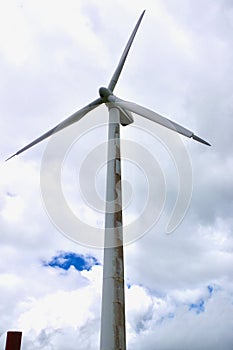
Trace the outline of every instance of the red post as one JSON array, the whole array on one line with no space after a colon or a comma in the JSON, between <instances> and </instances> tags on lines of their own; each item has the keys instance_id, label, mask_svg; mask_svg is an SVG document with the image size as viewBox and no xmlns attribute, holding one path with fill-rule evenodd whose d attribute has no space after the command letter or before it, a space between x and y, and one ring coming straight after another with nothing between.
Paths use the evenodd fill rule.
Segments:
<instances>
[{"instance_id":1,"label":"red post","mask_svg":"<svg viewBox=\"0 0 233 350\"><path fill-rule=\"evenodd\" d=\"M21 346L21 344L22 332L16 331L8 331L7 334L6 345L5 350L20 350Z\"/></svg>"}]
</instances>

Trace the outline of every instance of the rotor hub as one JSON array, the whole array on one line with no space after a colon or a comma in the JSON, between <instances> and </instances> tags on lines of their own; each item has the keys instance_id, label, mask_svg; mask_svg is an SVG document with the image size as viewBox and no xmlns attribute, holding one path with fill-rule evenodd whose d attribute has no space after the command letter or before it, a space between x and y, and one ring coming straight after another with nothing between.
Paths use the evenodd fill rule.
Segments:
<instances>
[{"instance_id":1,"label":"rotor hub","mask_svg":"<svg viewBox=\"0 0 233 350\"><path fill-rule=\"evenodd\" d=\"M104 99L104 102L105 100L107 103L108 99L108 98L111 94L112 96L112 91L109 89L104 87L100 87L99 92L100 97Z\"/></svg>"}]
</instances>

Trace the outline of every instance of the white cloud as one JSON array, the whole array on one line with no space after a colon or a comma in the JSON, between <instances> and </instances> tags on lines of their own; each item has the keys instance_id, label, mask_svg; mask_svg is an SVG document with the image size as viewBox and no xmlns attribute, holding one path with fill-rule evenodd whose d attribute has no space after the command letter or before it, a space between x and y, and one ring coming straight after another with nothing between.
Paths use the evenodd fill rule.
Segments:
<instances>
[{"instance_id":1,"label":"white cloud","mask_svg":"<svg viewBox=\"0 0 233 350\"><path fill-rule=\"evenodd\" d=\"M164 235L165 223L177 191L176 178L165 150L158 153L148 139L140 140L156 157L166 175L169 190L164 212L158 224L144 237L125 249L126 282L132 287L126 290L128 349L142 349L213 350L217 349L230 350L233 342L232 333L232 248L232 111L233 103L232 90L232 3L224 0L214 4L210 1L181 1L178 7L172 0L135 2L117 0L113 3L106 1L72 1L68 4L61 1L32 1L21 0L0 3L0 71L1 75L0 98L1 156L2 160L76 110L95 98L99 86L107 83L120 55L128 35L142 10L147 10L116 90L123 98L133 100L171 117L206 138L213 146L209 149L190 140L184 141L189 151L193 169L193 195L189 210L179 228L170 236ZM23 349L50 350L96 349L99 345L101 282L102 267L96 265L89 271L65 270L43 266L43 261L49 261L59 250L92 255L102 262L102 252L77 245L60 234L48 219L43 207L40 194L40 165L46 141L21 156L1 165L0 188L0 232L1 241L0 282L1 288L0 333L15 328L23 330ZM74 154L63 180L68 189L72 189L76 174L69 172L77 162ZM204 311L198 314L190 305L198 303L204 301ZM74 149L83 155L90 151L82 142ZM96 142L106 141L106 133L101 130L96 136ZM135 187L139 194L145 189L137 177ZM91 119L108 112L101 108L97 114L89 114ZM66 199L77 204L76 191ZM121 133L130 138L133 132L130 127ZM88 221L90 209L84 208L84 218ZM129 220L134 220L136 212L132 209ZM144 196L131 196L139 202ZM95 137L89 143L95 147ZM80 123L80 129L89 124ZM0 339L3 348L4 334ZM211 294L208 285L214 287ZM99 183L101 189L105 186Z\"/></svg>"}]
</instances>

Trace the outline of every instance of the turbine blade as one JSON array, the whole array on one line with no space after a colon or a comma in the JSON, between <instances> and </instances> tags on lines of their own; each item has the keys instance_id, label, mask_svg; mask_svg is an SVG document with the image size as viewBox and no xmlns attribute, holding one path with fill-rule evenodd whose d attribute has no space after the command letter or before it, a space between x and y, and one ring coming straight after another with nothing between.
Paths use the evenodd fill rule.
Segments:
<instances>
[{"instance_id":1,"label":"turbine blade","mask_svg":"<svg viewBox=\"0 0 233 350\"><path fill-rule=\"evenodd\" d=\"M45 133L24 147L8 158L5 160L7 161L14 157L14 156L18 155L23 152L42 141L52 135L56 133L74 123L78 121L83 117L89 112L101 104L104 101L100 98L97 99L81 109L73 114L63 121L50 130Z\"/></svg>"},{"instance_id":2,"label":"turbine blade","mask_svg":"<svg viewBox=\"0 0 233 350\"><path fill-rule=\"evenodd\" d=\"M194 134L193 134L192 138L197 141L206 145L211 146L211 144L204 140Z\"/></svg>"},{"instance_id":3,"label":"turbine blade","mask_svg":"<svg viewBox=\"0 0 233 350\"><path fill-rule=\"evenodd\" d=\"M145 10L144 10L139 18L133 31L129 39L121 57L118 65L112 77L108 86L108 90L109 89L113 92L118 80L122 70L127 57L129 51L135 36L143 17L145 12Z\"/></svg>"},{"instance_id":4,"label":"turbine blade","mask_svg":"<svg viewBox=\"0 0 233 350\"><path fill-rule=\"evenodd\" d=\"M147 108L141 106L135 103L125 101L118 98L113 95L112 95L108 98L110 103L113 103L112 102L117 106L123 108L132 112L140 115L167 128L179 133L187 137L192 138L197 141L210 146L210 144L204 140L195 135L193 132L188 129L161 115Z\"/></svg>"}]
</instances>

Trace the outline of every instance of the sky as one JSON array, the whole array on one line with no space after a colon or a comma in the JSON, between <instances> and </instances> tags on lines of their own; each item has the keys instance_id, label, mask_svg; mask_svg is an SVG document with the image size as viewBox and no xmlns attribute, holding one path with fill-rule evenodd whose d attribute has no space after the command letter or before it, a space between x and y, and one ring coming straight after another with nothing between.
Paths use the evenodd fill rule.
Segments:
<instances>
[{"instance_id":1,"label":"sky","mask_svg":"<svg viewBox=\"0 0 233 350\"><path fill-rule=\"evenodd\" d=\"M125 246L125 281L127 349L144 350L154 349L167 350L229 350L233 348L233 182L232 128L233 102L233 2L226 0L178 0L110 1L84 0L54 1L0 0L0 213L0 299L0 348L4 348L7 330L19 330L23 332L22 350L75 350L99 349L103 251L99 242L104 226L105 175L108 110L103 106L90 113L77 124L7 162L6 158L73 113L98 97L98 88L108 84L130 34L142 10L146 12L115 90L117 96L149 108L180 123L211 143L210 147L180 136L136 115L134 124L121 129L122 143L122 163ZM55 199L57 180L69 209L81 222L74 233L65 216L57 211L63 204ZM60 163L61 177L54 171Z\"/></svg>"}]
</instances>

